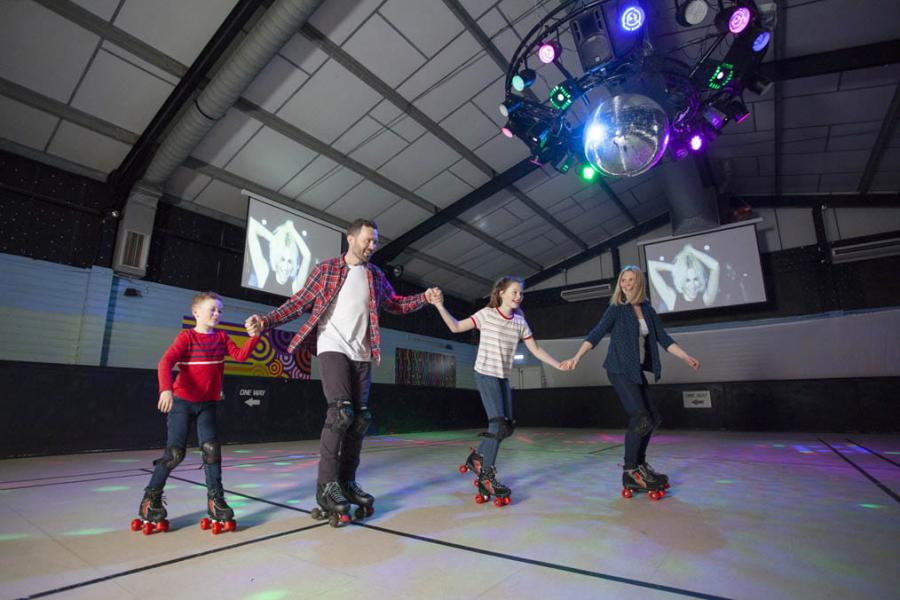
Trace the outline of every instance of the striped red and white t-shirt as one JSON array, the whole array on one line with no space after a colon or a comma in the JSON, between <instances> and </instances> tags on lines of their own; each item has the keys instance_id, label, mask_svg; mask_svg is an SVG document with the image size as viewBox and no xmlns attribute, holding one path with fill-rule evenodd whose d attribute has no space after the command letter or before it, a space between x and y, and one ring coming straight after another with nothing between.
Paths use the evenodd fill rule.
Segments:
<instances>
[{"instance_id":1,"label":"striped red and white t-shirt","mask_svg":"<svg viewBox=\"0 0 900 600\"><path fill-rule=\"evenodd\" d=\"M476 372L485 375L505 379L509 377L513 363L515 350L519 341L534 337L524 317L517 312L510 316L504 314L499 308L485 307L470 317L473 322L480 332L480 338L476 360L474 368Z\"/></svg>"},{"instance_id":2,"label":"striped red and white t-shirt","mask_svg":"<svg viewBox=\"0 0 900 600\"><path fill-rule=\"evenodd\" d=\"M250 337L240 349L223 330L217 330L204 334L191 329L180 331L158 364L158 376L160 393L171 389L176 397L193 402L215 401L220 399L226 353L239 362L245 361L260 337ZM172 370L177 364L179 372L173 386Z\"/></svg>"}]
</instances>

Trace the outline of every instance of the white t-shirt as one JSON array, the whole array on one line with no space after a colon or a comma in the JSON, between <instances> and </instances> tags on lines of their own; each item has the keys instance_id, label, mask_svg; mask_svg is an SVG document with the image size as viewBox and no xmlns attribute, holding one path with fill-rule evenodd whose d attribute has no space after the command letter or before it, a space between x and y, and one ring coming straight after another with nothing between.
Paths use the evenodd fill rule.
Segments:
<instances>
[{"instance_id":1,"label":"white t-shirt","mask_svg":"<svg viewBox=\"0 0 900 600\"><path fill-rule=\"evenodd\" d=\"M367 266L363 265L348 266L348 274L339 292L325 311L318 324L317 353L330 352L341 352L353 361L371 361L371 348L368 334L369 320L369 291Z\"/></svg>"},{"instance_id":2,"label":"white t-shirt","mask_svg":"<svg viewBox=\"0 0 900 600\"><path fill-rule=\"evenodd\" d=\"M646 339L649 334L649 329L645 319L640 318L639 320L639 336L638 343L640 354L640 364L643 365L646 353Z\"/></svg>"},{"instance_id":3,"label":"white t-shirt","mask_svg":"<svg viewBox=\"0 0 900 600\"><path fill-rule=\"evenodd\" d=\"M518 313L508 316L502 313L499 308L485 307L470 317L480 332L480 338L477 356L474 368L476 372L485 375L504 379L508 379L513 363L515 350L519 341L533 337L532 333L524 317Z\"/></svg>"}]
</instances>

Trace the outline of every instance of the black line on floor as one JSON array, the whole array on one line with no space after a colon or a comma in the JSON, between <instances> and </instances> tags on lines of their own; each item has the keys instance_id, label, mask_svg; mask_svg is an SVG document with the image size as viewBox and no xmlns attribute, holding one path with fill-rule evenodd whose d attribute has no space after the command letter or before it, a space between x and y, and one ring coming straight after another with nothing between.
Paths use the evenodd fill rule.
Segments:
<instances>
[{"instance_id":1,"label":"black line on floor","mask_svg":"<svg viewBox=\"0 0 900 600\"><path fill-rule=\"evenodd\" d=\"M492 551L404 532L389 529L366 523L354 522L354 525L414 540L493 557L551 569L564 572L581 575L644 588L676 594L689 597L716 600L728 600L727 597L704 593L607 574L509 554Z\"/></svg>"},{"instance_id":2,"label":"black line on floor","mask_svg":"<svg viewBox=\"0 0 900 600\"><path fill-rule=\"evenodd\" d=\"M146 474L142 472L125 475L115 475L107 477L102 477L86 479L47 483L18 486L0 488L3 491L11 491L61 485L75 483L109 480L114 479L119 479L131 477L143 476Z\"/></svg>"},{"instance_id":3,"label":"black line on floor","mask_svg":"<svg viewBox=\"0 0 900 600\"><path fill-rule=\"evenodd\" d=\"M126 473L142 468L138 466L126 469L117 469L97 472L77 473L66 475L60 475L12 480L8 480L0 481L0 485L15 483L20 483L36 481L43 481L53 479L66 479L76 477L81 477L97 475L107 475L115 473Z\"/></svg>"},{"instance_id":4,"label":"black line on floor","mask_svg":"<svg viewBox=\"0 0 900 600\"><path fill-rule=\"evenodd\" d=\"M590 455L597 455L613 449L622 447L625 445L623 444L616 444L605 448L587 453Z\"/></svg>"},{"instance_id":5,"label":"black line on floor","mask_svg":"<svg viewBox=\"0 0 900 600\"><path fill-rule=\"evenodd\" d=\"M323 522L265 536L251 540L247 540L226 546L219 547L140 567L73 584L66 586L45 591L30 595L22 598L38 598L76 589L122 577L127 576L197 558L261 542L266 541L320 527L327 524Z\"/></svg>"},{"instance_id":6,"label":"black line on floor","mask_svg":"<svg viewBox=\"0 0 900 600\"><path fill-rule=\"evenodd\" d=\"M841 453L835 448L827 442L820 438L818 438L820 442L827 446L829 448L838 456L856 469L897 502L900 503L900 497L876 478Z\"/></svg>"},{"instance_id":7,"label":"black line on floor","mask_svg":"<svg viewBox=\"0 0 900 600\"><path fill-rule=\"evenodd\" d=\"M223 490L231 495L238 496L275 506L307 514L310 514L311 511L293 506L242 493L226 489ZM202 487L206 487L205 482L198 482L176 476L170 475L167 479L174 479L183 482L188 483ZM144 470L148 473L153 473L149 470Z\"/></svg>"},{"instance_id":8,"label":"black line on floor","mask_svg":"<svg viewBox=\"0 0 900 600\"><path fill-rule=\"evenodd\" d=\"M896 462L895 461L872 450L871 449L856 442L851 439L847 438L847 441L856 446L861 448L865 450L871 454L900 468L900 463Z\"/></svg>"}]
</instances>

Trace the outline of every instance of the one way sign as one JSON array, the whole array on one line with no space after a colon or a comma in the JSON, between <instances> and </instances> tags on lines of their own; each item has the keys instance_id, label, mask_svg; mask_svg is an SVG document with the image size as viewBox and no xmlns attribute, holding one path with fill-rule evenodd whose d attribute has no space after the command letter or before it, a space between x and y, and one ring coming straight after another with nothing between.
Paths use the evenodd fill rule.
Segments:
<instances>
[{"instance_id":1,"label":"one way sign","mask_svg":"<svg viewBox=\"0 0 900 600\"><path fill-rule=\"evenodd\" d=\"M683 402L685 408L711 408L711 396L710 391L706 390L700 391L683 391Z\"/></svg>"},{"instance_id":2,"label":"one way sign","mask_svg":"<svg viewBox=\"0 0 900 600\"><path fill-rule=\"evenodd\" d=\"M252 398L245 400L245 404L250 407L257 406L261 404L260 400L255 398Z\"/></svg>"}]
</instances>

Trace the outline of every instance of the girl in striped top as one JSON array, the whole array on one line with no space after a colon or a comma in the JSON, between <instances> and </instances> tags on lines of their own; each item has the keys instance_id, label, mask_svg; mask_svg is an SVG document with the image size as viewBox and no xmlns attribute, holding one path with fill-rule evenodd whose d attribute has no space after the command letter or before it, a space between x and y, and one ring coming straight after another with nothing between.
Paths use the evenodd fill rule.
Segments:
<instances>
[{"instance_id":1,"label":"girl in striped top","mask_svg":"<svg viewBox=\"0 0 900 600\"><path fill-rule=\"evenodd\" d=\"M488 419L488 431L480 434L484 438L477 449L470 452L465 464L460 467L460 472L472 471L476 474L479 493L474 499L481 504L494 494L496 507L510 503L510 489L497 480L495 462L501 441L514 432L512 398L509 378L518 341L522 340L531 353L540 360L559 369L560 363L538 346L520 308L524 296L523 281L518 277L504 276L494 284L488 305L463 321L458 321L444 308L442 295L439 290L434 295L434 304L451 332L460 333L476 328L481 332L475 366L475 378Z\"/></svg>"}]
</instances>

